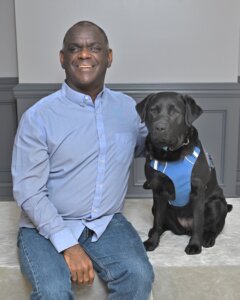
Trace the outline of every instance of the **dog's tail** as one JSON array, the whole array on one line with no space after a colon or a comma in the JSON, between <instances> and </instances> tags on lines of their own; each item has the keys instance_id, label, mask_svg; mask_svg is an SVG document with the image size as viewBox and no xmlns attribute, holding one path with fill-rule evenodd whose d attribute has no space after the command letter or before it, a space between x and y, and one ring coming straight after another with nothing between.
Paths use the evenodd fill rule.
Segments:
<instances>
[{"instance_id":1,"label":"dog's tail","mask_svg":"<svg viewBox=\"0 0 240 300\"><path fill-rule=\"evenodd\" d=\"M227 210L229 213L232 209L234 207L230 204L227 204Z\"/></svg>"}]
</instances>

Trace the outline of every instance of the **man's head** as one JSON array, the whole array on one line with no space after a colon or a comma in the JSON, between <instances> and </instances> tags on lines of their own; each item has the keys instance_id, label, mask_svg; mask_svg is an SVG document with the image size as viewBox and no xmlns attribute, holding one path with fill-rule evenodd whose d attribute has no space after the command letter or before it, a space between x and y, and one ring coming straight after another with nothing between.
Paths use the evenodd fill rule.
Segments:
<instances>
[{"instance_id":1,"label":"man's head","mask_svg":"<svg viewBox=\"0 0 240 300\"><path fill-rule=\"evenodd\" d=\"M66 81L70 87L80 92L88 94L94 99L96 96L103 88L106 71L111 65L112 61L112 51L109 47L108 43L108 39L104 31L100 27L93 23L88 21L81 21L72 26L65 35L63 42L63 47L60 53L60 62L66 74Z\"/></svg>"}]
</instances>

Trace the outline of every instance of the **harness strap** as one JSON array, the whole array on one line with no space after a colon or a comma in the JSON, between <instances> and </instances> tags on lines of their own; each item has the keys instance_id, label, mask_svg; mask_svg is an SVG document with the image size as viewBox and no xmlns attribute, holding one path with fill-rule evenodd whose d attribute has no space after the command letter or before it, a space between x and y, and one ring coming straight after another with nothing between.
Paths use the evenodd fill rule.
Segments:
<instances>
[{"instance_id":1,"label":"harness strap","mask_svg":"<svg viewBox=\"0 0 240 300\"><path fill-rule=\"evenodd\" d=\"M200 149L196 146L193 151L193 152L186 156L182 159L178 161L170 162L163 162L156 160L150 160L150 166L154 169L166 175L170 178L174 185L175 191L175 200L168 201L171 205L181 207L186 205L190 201L189 197L191 189L191 178L192 170L200 153Z\"/></svg>"}]
</instances>

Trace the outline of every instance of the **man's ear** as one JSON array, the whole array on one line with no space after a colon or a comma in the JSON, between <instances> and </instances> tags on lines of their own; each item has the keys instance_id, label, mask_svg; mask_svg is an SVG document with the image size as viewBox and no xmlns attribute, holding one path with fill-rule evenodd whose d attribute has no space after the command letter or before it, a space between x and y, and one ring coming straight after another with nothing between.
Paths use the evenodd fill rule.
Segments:
<instances>
[{"instance_id":1,"label":"man's ear","mask_svg":"<svg viewBox=\"0 0 240 300\"><path fill-rule=\"evenodd\" d=\"M138 113L141 118L142 122L144 122L146 117L146 113L148 108L148 106L152 98L155 94L153 93L154 94L150 94L146 97L140 102L136 105L136 109Z\"/></svg>"},{"instance_id":2,"label":"man's ear","mask_svg":"<svg viewBox=\"0 0 240 300\"><path fill-rule=\"evenodd\" d=\"M59 55L60 62L63 69L65 69L64 62L64 54L63 50L60 50Z\"/></svg>"},{"instance_id":3,"label":"man's ear","mask_svg":"<svg viewBox=\"0 0 240 300\"><path fill-rule=\"evenodd\" d=\"M113 60L113 56L112 49L109 49L108 52L108 63L107 67L110 68Z\"/></svg>"},{"instance_id":4,"label":"man's ear","mask_svg":"<svg viewBox=\"0 0 240 300\"><path fill-rule=\"evenodd\" d=\"M183 100L185 104L186 109L185 112L185 120L186 124L190 127L192 124L203 112L202 108L198 105L196 103L194 99L188 95L182 95Z\"/></svg>"}]
</instances>

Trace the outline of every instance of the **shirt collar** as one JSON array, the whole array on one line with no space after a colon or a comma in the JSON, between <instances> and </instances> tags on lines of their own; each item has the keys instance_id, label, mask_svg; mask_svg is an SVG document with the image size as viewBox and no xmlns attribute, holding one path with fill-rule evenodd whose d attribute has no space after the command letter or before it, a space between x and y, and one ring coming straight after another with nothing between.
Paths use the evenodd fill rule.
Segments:
<instances>
[{"instance_id":1,"label":"shirt collar","mask_svg":"<svg viewBox=\"0 0 240 300\"><path fill-rule=\"evenodd\" d=\"M66 97L71 101L79 105L82 105L91 104L93 105L91 97L90 96L79 92L74 90L68 86L66 82L64 82L63 81L61 90L65 97ZM96 100L95 100L96 102L97 98L103 99L103 95L106 90L106 88L104 84L103 90L98 94Z\"/></svg>"}]
</instances>

